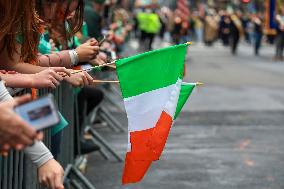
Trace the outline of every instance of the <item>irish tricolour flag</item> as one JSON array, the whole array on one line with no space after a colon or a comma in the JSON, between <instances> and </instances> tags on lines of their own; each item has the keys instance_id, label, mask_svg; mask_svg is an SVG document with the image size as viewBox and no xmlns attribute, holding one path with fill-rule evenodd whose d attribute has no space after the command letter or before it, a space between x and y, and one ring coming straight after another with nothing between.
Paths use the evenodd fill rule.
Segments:
<instances>
[{"instance_id":1,"label":"irish tricolour flag","mask_svg":"<svg viewBox=\"0 0 284 189\"><path fill-rule=\"evenodd\" d=\"M195 86L196 84L183 83L183 77L186 53L188 44L173 46L166 48L153 51L127 58L116 61L117 72L128 118L128 145L122 182L124 184L139 182L145 174L153 161L159 160L164 147L172 125Z\"/></svg>"}]
</instances>

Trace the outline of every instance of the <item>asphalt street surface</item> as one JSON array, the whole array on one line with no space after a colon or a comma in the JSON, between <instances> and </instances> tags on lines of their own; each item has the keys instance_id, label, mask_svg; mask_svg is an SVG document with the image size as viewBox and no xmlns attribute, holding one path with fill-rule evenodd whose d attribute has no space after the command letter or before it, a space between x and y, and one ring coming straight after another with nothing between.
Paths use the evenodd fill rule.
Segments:
<instances>
[{"instance_id":1,"label":"asphalt street surface","mask_svg":"<svg viewBox=\"0 0 284 189\"><path fill-rule=\"evenodd\" d=\"M150 169L142 182L134 185L121 186L121 176L123 168L123 163L119 163L112 159L107 161L97 152L89 155L87 176L97 189L231 189L284 189L284 183L284 62L272 62L274 48L266 45L261 51L261 56L255 58L252 48L246 44L242 44L239 49L238 55L232 56L229 49L218 44L212 47L195 44L190 47L188 52L186 81L193 82L199 81L205 84L194 92L172 130L167 143L166 148L160 161L153 163ZM127 133L116 133L104 127L97 129L122 157L126 150ZM113 114L127 128L127 121L124 113L114 109ZM139 45L133 40L130 45L134 48ZM156 46L168 45L156 42Z\"/></svg>"}]
</instances>

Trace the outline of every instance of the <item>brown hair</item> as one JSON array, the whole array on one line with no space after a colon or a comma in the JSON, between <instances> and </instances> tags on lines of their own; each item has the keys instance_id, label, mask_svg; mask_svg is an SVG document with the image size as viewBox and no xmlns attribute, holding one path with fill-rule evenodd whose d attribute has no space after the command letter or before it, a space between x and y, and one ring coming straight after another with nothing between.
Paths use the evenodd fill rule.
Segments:
<instances>
[{"instance_id":1,"label":"brown hair","mask_svg":"<svg viewBox=\"0 0 284 189\"><path fill-rule=\"evenodd\" d=\"M81 28L83 24L84 10L84 1L82 0L78 0L78 5L75 11L75 13L72 19L67 19L69 12L69 8L72 1L70 0L36 0L36 4L37 10L40 16L40 18L44 18L44 6L49 3L57 3L56 9L56 13L58 13L52 20L44 21L46 22L46 26L48 26L49 35L55 42L60 43L63 47L67 47L68 39L69 39L75 35ZM66 9L61 9L64 2L68 2L67 7L64 8ZM66 27L65 22L66 20L68 24L68 27Z\"/></svg>"},{"instance_id":2,"label":"brown hair","mask_svg":"<svg viewBox=\"0 0 284 189\"><path fill-rule=\"evenodd\" d=\"M39 37L40 27L40 21L35 11L34 0L0 0L0 41L2 42L2 46L0 48L0 52L7 50L9 58L13 59L14 52L20 54L21 59L25 61L30 62L36 59ZM21 44L21 48L20 52L17 51L16 46L17 40Z\"/></svg>"}]
</instances>

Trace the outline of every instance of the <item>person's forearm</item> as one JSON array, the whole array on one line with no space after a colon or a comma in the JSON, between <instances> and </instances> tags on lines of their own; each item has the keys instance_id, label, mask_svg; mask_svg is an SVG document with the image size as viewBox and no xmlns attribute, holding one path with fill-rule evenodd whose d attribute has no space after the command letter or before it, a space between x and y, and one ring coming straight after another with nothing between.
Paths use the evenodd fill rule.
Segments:
<instances>
[{"instance_id":1,"label":"person's forearm","mask_svg":"<svg viewBox=\"0 0 284 189\"><path fill-rule=\"evenodd\" d=\"M70 68L72 67L70 54L68 50L64 50L66 51L59 51L61 52L45 55L40 55L38 56L38 60L37 64L38 66L49 67L63 67Z\"/></svg>"},{"instance_id":2,"label":"person's forearm","mask_svg":"<svg viewBox=\"0 0 284 189\"><path fill-rule=\"evenodd\" d=\"M49 150L43 143L39 141L35 141L34 145L26 148L24 151L27 156L31 159L32 163L38 167L42 166L44 164L48 161L54 158L53 157L53 156Z\"/></svg>"},{"instance_id":3,"label":"person's forearm","mask_svg":"<svg viewBox=\"0 0 284 189\"><path fill-rule=\"evenodd\" d=\"M7 87L16 88L31 88L33 87L32 80L32 74L0 74L1 77L3 81L5 81Z\"/></svg>"},{"instance_id":4,"label":"person's forearm","mask_svg":"<svg viewBox=\"0 0 284 189\"><path fill-rule=\"evenodd\" d=\"M47 68L37 66L27 63L20 63L20 56L18 53L14 53L12 57L14 57L11 59L6 49L1 52L0 53L0 69L10 71L15 71L20 73L29 74L37 73L42 71L46 69ZM20 45L17 45L17 49L19 53L20 51ZM0 41L0 46L3 45Z\"/></svg>"},{"instance_id":5,"label":"person's forearm","mask_svg":"<svg viewBox=\"0 0 284 189\"><path fill-rule=\"evenodd\" d=\"M38 73L48 68L34 65L27 63L16 63L18 64L14 64L11 68L7 69L8 71L12 70L10 71L14 71L24 74L33 74Z\"/></svg>"}]
</instances>

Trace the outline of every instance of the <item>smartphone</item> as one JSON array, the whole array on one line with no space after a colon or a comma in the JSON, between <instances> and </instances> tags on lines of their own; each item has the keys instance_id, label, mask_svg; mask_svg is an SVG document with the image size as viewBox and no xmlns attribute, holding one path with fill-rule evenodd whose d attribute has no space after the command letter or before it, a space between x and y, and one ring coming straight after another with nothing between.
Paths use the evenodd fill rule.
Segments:
<instances>
[{"instance_id":1,"label":"smartphone","mask_svg":"<svg viewBox=\"0 0 284 189\"><path fill-rule=\"evenodd\" d=\"M99 46L100 46L107 40L106 36L103 36L103 39L99 41Z\"/></svg>"},{"instance_id":2,"label":"smartphone","mask_svg":"<svg viewBox=\"0 0 284 189\"><path fill-rule=\"evenodd\" d=\"M49 94L49 95L16 107L14 109L17 114L30 125L36 129L37 131L52 127L60 122L60 118L58 112L58 110L54 102L54 98L52 94Z\"/></svg>"}]
</instances>

